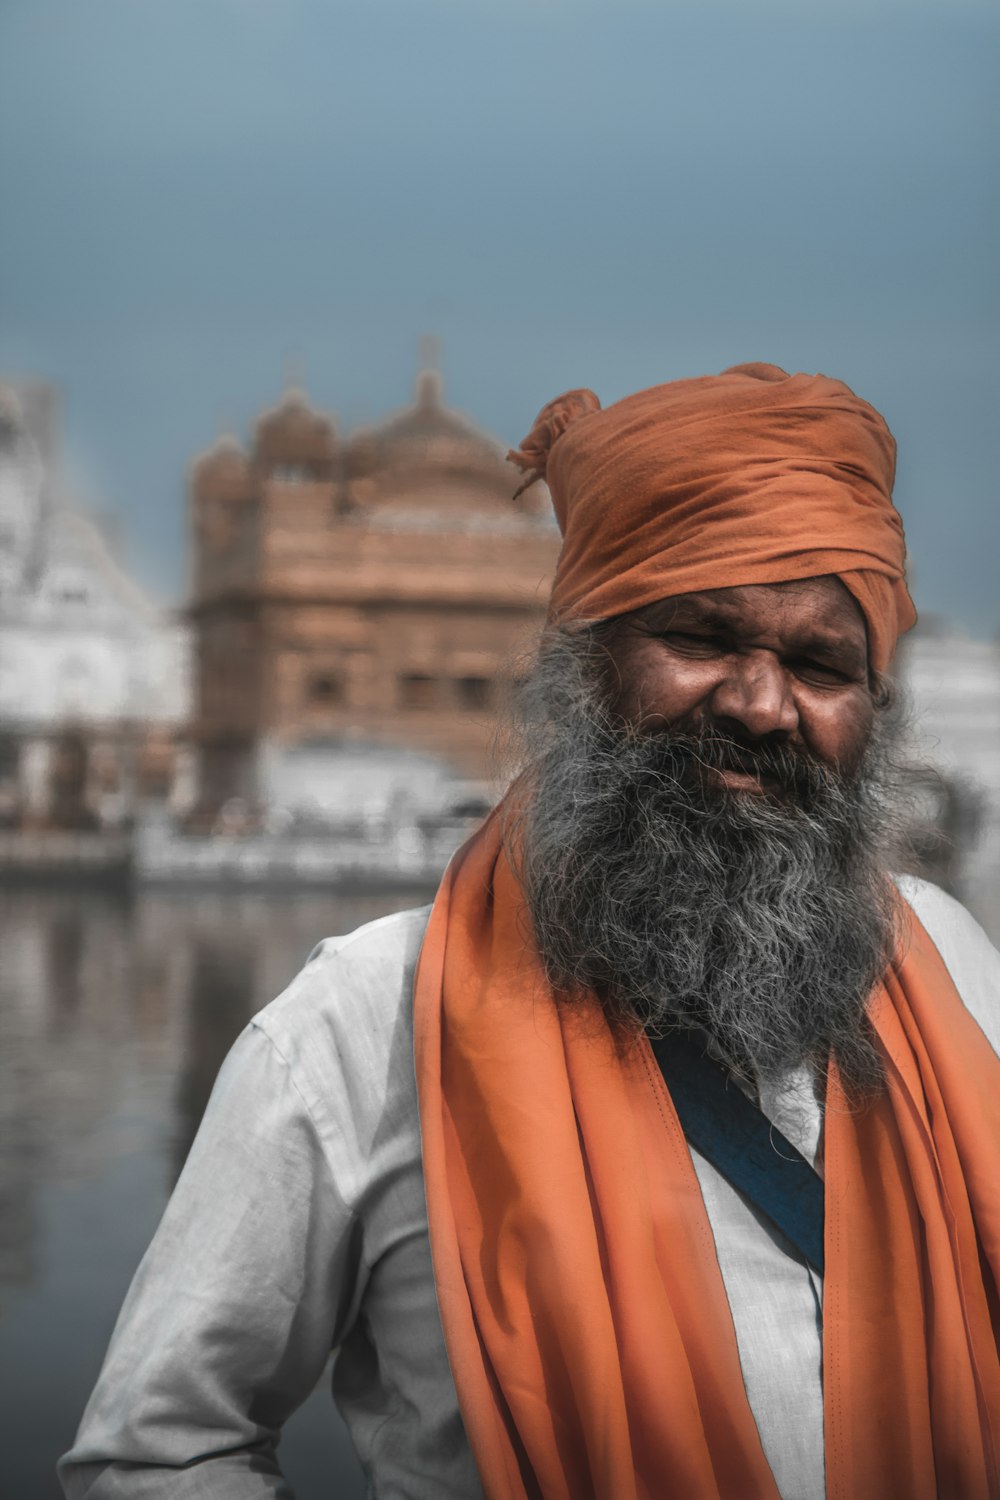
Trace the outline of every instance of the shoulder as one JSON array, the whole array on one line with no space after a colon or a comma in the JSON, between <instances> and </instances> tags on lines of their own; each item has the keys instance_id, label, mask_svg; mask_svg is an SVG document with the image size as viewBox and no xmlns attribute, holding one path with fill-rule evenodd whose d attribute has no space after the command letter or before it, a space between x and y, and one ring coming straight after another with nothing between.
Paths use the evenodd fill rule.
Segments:
<instances>
[{"instance_id":1,"label":"shoulder","mask_svg":"<svg viewBox=\"0 0 1000 1500\"><path fill-rule=\"evenodd\" d=\"M430 906L387 915L345 935L329 937L319 942L289 986L254 1018L253 1025L264 1031L283 1054L300 1052L304 1047L330 1045L349 1048L366 1034L393 1025L411 993L413 976L430 910Z\"/></svg>"},{"instance_id":2,"label":"shoulder","mask_svg":"<svg viewBox=\"0 0 1000 1500\"><path fill-rule=\"evenodd\" d=\"M983 929L968 910L938 886L913 876L897 877L898 888L917 916L938 950L963 1001L986 1035L995 1051L1000 1052L1000 955Z\"/></svg>"},{"instance_id":3,"label":"shoulder","mask_svg":"<svg viewBox=\"0 0 1000 1500\"><path fill-rule=\"evenodd\" d=\"M430 906L385 916L346 935L328 938L319 944L288 988L254 1018L250 1028L264 1035L286 1065L291 1083L303 1100L325 1142L353 1143L363 1152L366 1140L393 1121L407 1134L416 1129L412 1010L413 977L430 911Z\"/></svg>"}]
</instances>

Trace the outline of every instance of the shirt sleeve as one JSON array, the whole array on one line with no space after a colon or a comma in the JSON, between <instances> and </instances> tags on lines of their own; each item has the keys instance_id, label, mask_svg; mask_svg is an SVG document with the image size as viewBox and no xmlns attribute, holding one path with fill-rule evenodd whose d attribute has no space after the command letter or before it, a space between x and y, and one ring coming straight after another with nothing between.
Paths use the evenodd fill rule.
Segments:
<instances>
[{"instance_id":1,"label":"shirt sleeve","mask_svg":"<svg viewBox=\"0 0 1000 1500\"><path fill-rule=\"evenodd\" d=\"M970 912L955 899L933 884L915 877L904 877L899 880L900 889L911 904L938 950L967 1009L978 1024L995 1052L1000 1056L1000 954Z\"/></svg>"},{"instance_id":2,"label":"shirt sleeve","mask_svg":"<svg viewBox=\"0 0 1000 1500\"><path fill-rule=\"evenodd\" d=\"M315 1127L285 1060L265 1033L252 1023L235 1044L222 1068L185 1168L123 1306L98 1383L84 1414L74 1448L59 1462L60 1477L68 1500L259 1500L291 1496L274 1452L282 1424L315 1387L329 1354L347 1330L360 1298L361 1262L356 1220L336 1188Z\"/></svg>"}]
</instances>

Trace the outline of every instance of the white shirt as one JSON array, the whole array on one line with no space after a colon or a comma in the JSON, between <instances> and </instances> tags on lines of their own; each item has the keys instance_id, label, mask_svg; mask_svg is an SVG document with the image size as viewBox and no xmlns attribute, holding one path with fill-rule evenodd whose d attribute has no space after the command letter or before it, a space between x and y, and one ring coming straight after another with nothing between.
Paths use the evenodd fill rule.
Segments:
<instances>
[{"instance_id":1,"label":"white shirt","mask_svg":"<svg viewBox=\"0 0 1000 1500\"><path fill-rule=\"evenodd\" d=\"M429 909L383 918L348 936L323 942L287 991L258 1015L236 1042L222 1069L185 1169L131 1288L73 1449L60 1463L62 1481L70 1500L250 1500L290 1495L273 1453L280 1426L316 1385L331 1348L338 1348L333 1391L369 1479L369 1492L383 1500L472 1500L482 1494L460 1417L439 1321L429 1249L413 1059L412 979ZM735 1325L749 1401L783 1500L822 1500L824 1494L821 1285L795 1249L703 1159L694 1155ZM968 1008L1000 1054L1000 957L967 911L935 887L908 879L900 884L938 947ZM766 1114L812 1160L815 1156L821 1115L808 1079L800 1074L761 1100Z\"/></svg>"}]
</instances>

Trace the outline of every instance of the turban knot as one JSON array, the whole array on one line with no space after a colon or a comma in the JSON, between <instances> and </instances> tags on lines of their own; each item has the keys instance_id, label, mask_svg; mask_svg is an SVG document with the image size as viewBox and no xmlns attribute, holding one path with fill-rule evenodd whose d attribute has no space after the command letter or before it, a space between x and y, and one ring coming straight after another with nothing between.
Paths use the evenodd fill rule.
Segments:
<instances>
[{"instance_id":1,"label":"turban knot","mask_svg":"<svg viewBox=\"0 0 1000 1500\"><path fill-rule=\"evenodd\" d=\"M547 404L538 415L531 432L518 450L509 450L507 457L524 472L525 477L515 493L515 499L535 482L546 477L549 454L553 445L574 421L590 412L601 410L601 402L590 389L582 388L567 392Z\"/></svg>"},{"instance_id":2,"label":"turban knot","mask_svg":"<svg viewBox=\"0 0 1000 1500\"><path fill-rule=\"evenodd\" d=\"M625 613L665 597L708 589L837 575L856 599L866 619L871 666L884 672L900 635L917 618L905 584L905 550L901 520L891 501L896 445L882 416L844 384L822 375L789 374L773 364L736 365L719 375L660 384L604 408L590 389L573 390L544 406L522 447L508 455L525 476L517 494L541 477L547 480L563 539L550 602L550 618L570 626Z\"/></svg>"}]
</instances>

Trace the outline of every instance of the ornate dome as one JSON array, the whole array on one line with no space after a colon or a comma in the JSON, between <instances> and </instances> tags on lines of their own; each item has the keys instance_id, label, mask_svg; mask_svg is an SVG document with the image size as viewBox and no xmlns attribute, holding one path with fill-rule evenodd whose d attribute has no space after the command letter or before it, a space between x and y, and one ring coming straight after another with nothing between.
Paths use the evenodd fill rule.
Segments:
<instances>
[{"instance_id":1,"label":"ornate dome","mask_svg":"<svg viewBox=\"0 0 1000 1500\"><path fill-rule=\"evenodd\" d=\"M467 462L474 457L484 467L505 466L503 447L468 418L443 404L443 383L439 372L432 368L422 368L417 375L413 402L383 423L364 432L364 445L383 463L405 461L430 453L438 460L451 450L455 458Z\"/></svg>"},{"instance_id":2,"label":"ornate dome","mask_svg":"<svg viewBox=\"0 0 1000 1500\"><path fill-rule=\"evenodd\" d=\"M252 470L249 457L237 438L230 433L219 436L210 448L196 458L191 469L193 487L198 494L210 494L227 499L242 499L250 495Z\"/></svg>"},{"instance_id":3,"label":"ornate dome","mask_svg":"<svg viewBox=\"0 0 1000 1500\"><path fill-rule=\"evenodd\" d=\"M299 387L289 387L277 405L258 419L255 428L254 458L258 467L276 473L279 478L284 473L302 478L324 479L331 477L336 453L336 439L334 425L330 418L312 408L304 392Z\"/></svg>"}]
</instances>

